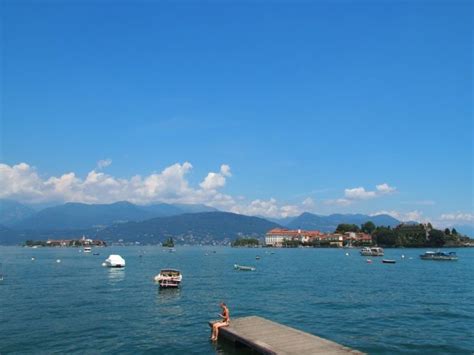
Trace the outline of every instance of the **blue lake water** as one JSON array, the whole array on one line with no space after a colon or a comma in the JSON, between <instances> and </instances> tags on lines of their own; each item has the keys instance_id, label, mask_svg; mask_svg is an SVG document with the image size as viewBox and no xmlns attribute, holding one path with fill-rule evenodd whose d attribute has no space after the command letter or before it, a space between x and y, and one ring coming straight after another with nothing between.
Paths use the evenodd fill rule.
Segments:
<instances>
[{"instance_id":1,"label":"blue lake water","mask_svg":"<svg viewBox=\"0 0 474 355\"><path fill-rule=\"evenodd\" d=\"M369 265L356 249L238 249L219 247L177 247L175 253L164 252L160 247L112 247L95 249L101 256L81 253L75 248L40 248L0 247L0 258L6 278L0 285L0 353L105 353L229 354L242 352L224 341L216 345L209 342L208 320L217 318L219 300L227 301L232 316L259 315L373 354L415 353L426 354L472 354L474 350L474 249L457 249L460 260L456 262L440 262L419 260L420 249L387 249L384 257L397 259L396 265L382 264L380 258L373 258L373 263ZM164 267L179 268L183 273L183 284L180 290L159 290L151 279ZM104 269L101 264L108 254L121 254L128 262L125 270ZM233 269L233 263L256 266L256 272L240 272Z\"/></svg>"}]
</instances>

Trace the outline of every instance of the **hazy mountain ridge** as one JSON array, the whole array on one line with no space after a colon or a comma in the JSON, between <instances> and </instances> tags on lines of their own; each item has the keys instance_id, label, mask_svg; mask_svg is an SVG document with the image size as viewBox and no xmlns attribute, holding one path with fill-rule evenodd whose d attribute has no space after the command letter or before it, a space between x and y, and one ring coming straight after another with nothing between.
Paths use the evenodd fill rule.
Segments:
<instances>
[{"instance_id":1,"label":"hazy mountain ridge","mask_svg":"<svg viewBox=\"0 0 474 355\"><path fill-rule=\"evenodd\" d=\"M13 200L4 199L0 199L0 224L3 224L5 226L10 226L35 214L36 212L34 209L26 205Z\"/></svg>"},{"instance_id":2,"label":"hazy mountain ridge","mask_svg":"<svg viewBox=\"0 0 474 355\"><path fill-rule=\"evenodd\" d=\"M344 223L360 225L368 221L372 221L376 226L386 226L395 227L402 222L388 215L383 214L374 216L372 216L361 214L332 214L327 216L317 215L307 212L305 212L291 221L286 227L293 229L318 230L324 232L333 232L336 228L338 224Z\"/></svg>"},{"instance_id":3,"label":"hazy mountain ridge","mask_svg":"<svg viewBox=\"0 0 474 355\"><path fill-rule=\"evenodd\" d=\"M3 207L0 214L0 220L9 222L10 223L0 222L11 229L20 230L64 230L98 228L104 228L114 224L132 221L140 221L157 217L177 215L187 213L208 212L217 210L209 206L201 205L171 204L161 203L143 206L130 203L126 201L121 201L109 204L95 204L73 203L71 202L60 205L45 208L37 212L25 205L17 202L8 204L2 204ZM21 214L17 213L15 215L15 210L25 211ZM11 217L17 215L16 219Z\"/></svg>"},{"instance_id":4,"label":"hazy mountain ridge","mask_svg":"<svg viewBox=\"0 0 474 355\"><path fill-rule=\"evenodd\" d=\"M203 212L199 213L185 214L174 216L164 217L160 217L140 222L132 222L114 225L98 232L97 236L102 239L111 240L121 239L125 241L139 241L147 243L152 243L161 242L170 236L187 243L208 243L215 241L232 240L240 236L249 236L260 237L264 236L267 231L273 228L282 227L277 224L258 217L254 217L225 212Z\"/></svg>"}]
</instances>

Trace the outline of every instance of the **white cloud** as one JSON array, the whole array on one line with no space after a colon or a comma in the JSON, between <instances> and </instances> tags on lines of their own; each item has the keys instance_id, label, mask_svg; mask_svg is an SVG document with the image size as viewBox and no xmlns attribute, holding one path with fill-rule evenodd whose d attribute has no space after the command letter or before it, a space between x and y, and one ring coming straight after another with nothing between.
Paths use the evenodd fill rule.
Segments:
<instances>
[{"instance_id":1,"label":"white cloud","mask_svg":"<svg viewBox=\"0 0 474 355\"><path fill-rule=\"evenodd\" d=\"M231 176L230 167L229 165L223 164L220 168L220 172L218 173L213 172L209 172L205 179L200 183L201 188L205 189L206 190L215 190L224 186L225 186L226 181L226 177L230 177Z\"/></svg>"},{"instance_id":2,"label":"white cloud","mask_svg":"<svg viewBox=\"0 0 474 355\"><path fill-rule=\"evenodd\" d=\"M390 194L396 191L396 188L394 187L389 186L387 183L383 183L383 184L376 185L376 190L377 190L379 194Z\"/></svg>"},{"instance_id":3,"label":"white cloud","mask_svg":"<svg viewBox=\"0 0 474 355\"><path fill-rule=\"evenodd\" d=\"M258 199L254 200L247 204L241 204L233 206L231 209L232 212L241 214L258 216L278 218L282 218L299 215L304 211L303 206L295 205L280 205L275 198L271 198L268 200L264 200Z\"/></svg>"},{"instance_id":4,"label":"white cloud","mask_svg":"<svg viewBox=\"0 0 474 355\"><path fill-rule=\"evenodd\" d=\"M99 160L97 163L97 167L98 169L102 169L111 165L112 164L112 160L108 158L107 159Z\"/></svg>"},{"instance_id":5,"label":"white cloud","mask_svg":"<svg viewBox=\"0 0 474 355\"><path fill-rule=\"evenodd\" d=\"M401 221L406 221L406 222L410 221L425 222L426 218L424 217L422 212L417 210L406 212L402 212L394 210L389 211L385 210L384 210L373 213L369 215L371 216L375 216L384 214L389 215Z\"/></svg>"},{"instance_id":6,"label":"white cloud","mask_svg":"<svg viewBox=\"0 0 474 355\"><path fill-rule=\"evenodd\" d=\"M472 213L454 212L456 213L450 213L442 214L441 216L441 220L446 221L459 222L463 223L463 222L467 223L474 222L474 214Z\"/></svg>"},{"instance_id":7,"label":"white cloud","mask_svg":"<svg viewBox=\"0 0 474 355\"><path fill-rule=\"evenodd\" d=\"M344 190L344 194L345 198L352 200L360 200L369 199L393 193L397 190L395 189L397 188L389 186L387 183L376 185L376 191L368 191L363 187L359 187L347 189Z\"/></svg>"},{"instance_id":8,"label":"white cloud","mask_svg":"<svg viewBox=\"0 0 474 355\"><path fill-rule=\"evenodd\" d=\"M344 194L347 199L357 200L360 199L367 199L376 197L376 192L374 191L366 191L365 188L361 187L356 187L358 188L346 189L344 190Z\"/></svg>"},{"instance_id":9,"label":"white cloud","mask_svg":"<svg viewBox=\"0 0 474 355\"><path fill-rule=\"evenodd\" d=\"M233 203L233 198L218 191L219 188L224 186L226 177L231 176L229 165L222 165L219 173L212 173L217 175L217 179L209 177L211 173L205 179L201 188L190 187L186 176L192 169L192 165L188 162L174 164L157 173L153 173L144 177L137 175L127 179L121 179L92 169L83 180L73 172L66 173L60 176L54 176L47 178L40 177L35 168L25 163L10 166L6 164L0 164L0 198L10 198L25 202L69 201L91 203L108 203L122 200L126 200L136 203L148 203L156 201L187 203L207 203L217 207L228 206Z\"/></svg>"}]
</instances>

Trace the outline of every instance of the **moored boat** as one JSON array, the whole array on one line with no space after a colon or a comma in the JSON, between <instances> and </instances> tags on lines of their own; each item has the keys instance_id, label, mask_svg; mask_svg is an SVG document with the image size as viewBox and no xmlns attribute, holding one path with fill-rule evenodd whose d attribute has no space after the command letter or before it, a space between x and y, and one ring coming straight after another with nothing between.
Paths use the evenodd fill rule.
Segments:
<instances>
[{"instance_id":1,"label":"moored boat","mask_svg":"<svg viewBox=\"0 0 474 355\"><path fill-rule=\"evenodd\" d=\"M155 282L159 283L159 286L163 288L169 288L173 287L174 288L179 287L180 284L182 280L182 275L180 271L175 269L162 269L159 274L154 277Z\"/></svg>"},{"instance_id":2,"label":"moored boat","mask_svg":"<svg viewBox=\"0 0 474 355\"><path fill-rule=\"evenodd\" d=\"M119 255L109 255L109 257L104 261L105 262L101 265L105 267L116 268L124 268L126 264L124 259Z\"/></svg>"},{"instance_id":3,"label":"moored boat","mask_svg":"<svg viewBox=\"0 0 474 355\"><path fill-rule=\"evenodd\" d=\"M431 251L426 251L423 255L419 255L422 260L428 260L449 261L457 261L458 259L456 252L451 252L447 253L438 251L437 252Z\"/></svg>"},{"instance_id":4,"label":"moored boat","mask_svg":"<svg viewBox=\"0 0 474 355\"><path fill-rule=\"evenodd\" d=\"M379 247L365 247L360 250L360 254L363 256L384 256L384 252L383 248Z\"/></svg>"},{"instance_id":5,"label":"moored boat","mask_svg":"<svg viewBox=\"0 0 474 355\"><path fill-rule=\"evenodd\" d=\"M397 263L396 262L396 260L390 259L384 259L383 258L382 263L393 264Z\"/></svg>"},{"instance_id":6,"label":"moored boat","mask_svg":"<svg viewBox=\"0 0 474 355\"><path fill-rule=\"evenodd\" d=\"M85 253L89 253L92 252L92 248L89 246L85 246L83 249L84 254Z\"/></svg>"},{"instance_id":7,"label":"moored boat","mask_svg":"<svg viewBox=\"0 0 474 355\"><path fill-rule=\"evenodd\" d=\"M239 265L238 264L234 264L234 269L242 271L255 271L256 269L255 267Z\"/></svg>"}]
</instances>

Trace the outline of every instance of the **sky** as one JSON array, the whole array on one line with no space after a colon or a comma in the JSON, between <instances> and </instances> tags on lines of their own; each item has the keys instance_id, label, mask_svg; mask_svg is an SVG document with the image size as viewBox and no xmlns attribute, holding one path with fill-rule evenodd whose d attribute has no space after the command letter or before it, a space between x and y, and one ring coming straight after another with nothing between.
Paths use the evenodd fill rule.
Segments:
<instances>
[{"instance_id":1,"label":"sky","mask_svg":"<svg viewBox=\"0 0 474 355\"><path fill-rule=\"evenodd\" d=\"M438 224L474 224L473 189L473 4L469 1L254 1L133 1L21 1L5 0L2 5L0 197L28 203L75 202L102 203L126 200L141 204L159 202L203 203L233 212L271 217L287 217L306 211L320 214L339 213L388 213L402 220L434 221Z\"/></svg>"}]
</instances>

